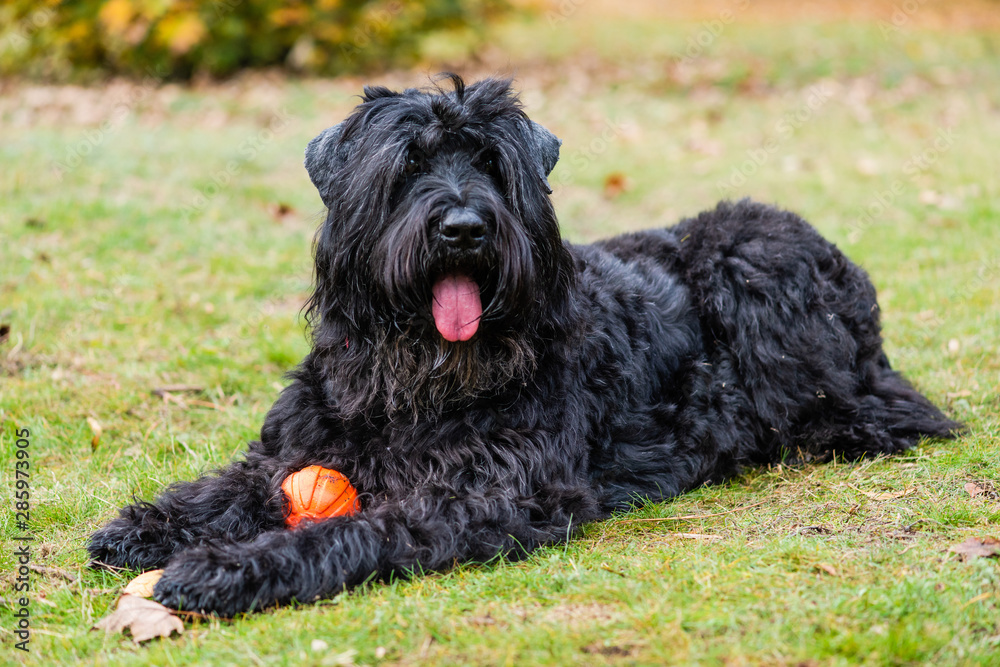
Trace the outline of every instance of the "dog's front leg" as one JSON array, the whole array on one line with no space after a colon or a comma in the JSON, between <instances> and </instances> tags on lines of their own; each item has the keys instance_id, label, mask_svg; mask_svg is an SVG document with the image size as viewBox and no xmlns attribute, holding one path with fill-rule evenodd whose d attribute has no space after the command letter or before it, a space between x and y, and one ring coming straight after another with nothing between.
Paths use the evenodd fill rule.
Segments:
<instances>
[{"instance_id":1,"label":"dog's front leg","mask_svg":"<svg viewBox=\"0 0 1000 667\"><path fill-rule=\"evenodd\" d=\"M209 545L192 548L172 559L154 592L157 599L168 606L230 617L238 613L294 601L305 602L331 597L366 580L447 568L460 561L487 560L501 554L521 556L542 544L568 538L577 521L571 504L558 502L560 498L578 503L587 491L573 488L525 499L497 494L475 494L458 498L445 492L415 494L399 502L389 502L351 517L339 517L289 530L271 531L246 544ZM582 505L594 506L588 496Z\"/></svg>"},{"instance_id":2,"label":"dog's front leg","mask_svg":"<svg viewBox=\"0 0 1000 667\"><path fill-rule=\"evenodd\" d=\"M250 443L246 461L236 462L216 474L204 476L192 482L179 482L166 489L153 503L138 502L121 509L118 517L99 530L91 538L88 547L93 564L142 569L162 567L176 554L190 547L206 543L248 542L264 532L283 526L281 483L288 470L301 466L317 443L336 442L335 420L324 411L324 404L313 384L295 381L283 393L271 410L263 426L260 441Z\"/></svg>"},{"instance_id":3,"label":"dog's front leg","mask_svg":"<svg viewBox=\"0 0 1000 667\"><path fill-rule=\"evenodd\" d=\"M282 501L274 481L276 472L273 466L242 461L233 464L214 475L207 475L195 481L174 484L162 493L154 503L139 502L123 507L116 518L97 531L87 545L94 566L104 565L137 569L163 567L174 554L195 545L213 542L247 541L266 531L282 525Z\"/></svg>"}]
</instances>

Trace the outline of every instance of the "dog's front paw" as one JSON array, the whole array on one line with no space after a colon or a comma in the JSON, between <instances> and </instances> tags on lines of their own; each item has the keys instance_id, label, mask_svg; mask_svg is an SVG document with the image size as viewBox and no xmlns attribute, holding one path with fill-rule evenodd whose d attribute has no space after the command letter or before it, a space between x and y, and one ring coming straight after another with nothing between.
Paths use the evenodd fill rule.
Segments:
<instances>
[{"instance_id":1,"label":"dog's front paw","mask_svg":"<svg viewBox=\"0 0 1000 667\"><path fill-rule=\"evenodd\" d=\"M240 613L270 606L278 602L271 582L275 573L268 563L252 558L244 545L229 544L225 547L209 546L194 547L179 554L169 562L154 590L154 599L173 609L213 614L228 618Z\"/></svg>"},{"instance_id":2,"label":"dog's front paw","mask_svg":"<svg viewBox=\"0 0 1000 667\"><path fill-rule=\"evenodd\" d=\"M122 516L108 523L92 535L87 546L91 559L90 566L95 567L109 566L113 568L124 568L141 570L162 567L169 559L177 548L177 544L165 538L166 529L159 531L156 526L143 521L136 521L134 517Z\"/></svg>"}]
</instances>

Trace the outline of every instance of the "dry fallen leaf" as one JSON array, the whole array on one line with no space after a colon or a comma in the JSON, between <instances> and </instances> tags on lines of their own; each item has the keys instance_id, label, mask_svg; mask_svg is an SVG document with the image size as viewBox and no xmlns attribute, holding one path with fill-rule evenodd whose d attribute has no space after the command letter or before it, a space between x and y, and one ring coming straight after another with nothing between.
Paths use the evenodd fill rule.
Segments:
<instances>
[{"instance_id":1,"label":"dry fallen leaf","mask_svg":"<svg viewBox=\"0 0 1000 667\"><path fill-rule=\"evenodd\" d=\"M268 206L268 211L277 223L283 223L287 217L295 215L296 211L291 205L283 202L276 203L273 203Z\"/></svg>"},{"instance_id":2,"label":"dry fallen leaf","mask_svg":"<svg viewBox=\"0 0 1000 667\"><path fill-rule=\"evenodd\" d=\"M831 565L826 563L819 563L815 565L815 569L826 573L837 578L839 575L838 571Z\"/></svg>"},{"instance_id":3,"label":"dry fallen leaf","mask_svg":"<svg viewBox=\"0 0 1000 667\"><path fill-rule=\"evenodd\" d=\"M152 598L154 587L163 575L163 569L155 569L140 574L127 584L123 590L123 594L133 595L144 598Z\"/></svg>"},{"instance_id":4,"label":"dry fallen leaf","mask_svg":"<svg viewBox=\"0 0 1000 667\"><path fill-rule=\"evenodd\" d=\"M103 629L109 634L121 632L128 628L135 643L140 643L156 637L168 637L174 632L183 633L183 624L170 609L154 601L125 593L119 600L116 610L96 624L94 628Z\"/></svg>"},{"instance_id":5,"label":"dry fallen leaf","mask_svg":"<svg viewBox=\"0 0 1000 667\"><path fill-rule=\"evenodd\" d=\"M965 490L972 498L983 494L987 491L985 489L974 482L969 482L964 485Z\"/></svg>"},{"instance_id":6,"label":"dry fallen leaf","mask_svg":"<svg viewBox=\"0 0 1000 667\"><path fill-rule=\"evenodd\" d=\"M955 553L966 559L981 557L997 557L1000 553L1000 540L993 537L986 537L984 538L969 538L961 543L954 545L947 550L950 552Z\"/></svg>"},{"instance_id":7,"label":"dry fallen leaf","mask_svg":"<svg viewBox=\"0 0 1000 667\"><path fill-rule=\"evenodd\" d=\"M93 450L97 450L102 433L102 428L99 422L94 417L87 417L87 422L93 434L91 445Z\"/></svg>"},{"instance_id":8,"label":"dry fallen leaf","mask_svg":"<svg viewBox=\"0 0 1000 667\"><path fill-rule=\"evenodd\" d=\"M629 188L629 183L627 178L623 173L617 172L606 175L604 183L603 193L605 198L610 199L616 198Z\"/></svg>"},{"instance_id":9,"label":"dry fallen leaf","mask_svg":"<svg viewBox=\"0 0 1000 667\"><path fill-rule=\"evenodd\" d=\"M964 489L971 497L983 500L996 500L1000 499L1000 494L997 490L996 485L993 481L980 479L979 480L971 481L964 485Z\"/></svg>"}]
</instances>

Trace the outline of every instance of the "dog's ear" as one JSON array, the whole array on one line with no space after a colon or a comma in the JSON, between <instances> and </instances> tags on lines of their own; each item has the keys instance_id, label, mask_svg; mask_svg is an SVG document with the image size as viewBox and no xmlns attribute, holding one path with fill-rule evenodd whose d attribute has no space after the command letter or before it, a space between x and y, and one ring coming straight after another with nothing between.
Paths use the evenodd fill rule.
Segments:
<instances>
[{"instance_id":1,"label":"dog's ear","mask_svg":"<svg viewBox=\"0 0 1000 667\"><path fill-rule=\"evenodd\" d=\"M305 157L304 164L312 182L319 192L326 206L330 208L332 204L332 194L330 190L333 175L343 164L347 156L347 146L341 144L340 140L343 132L343 122L325 130L309 142L305 151Z\"/></svg>"},{"instance_id":2,"label":"dog's ear","mask_svg":"<svg viewBox=\"0 0 1000 667\"><path fill-rule=\"evenodd\" d=\"M540 124L532 121L531 125L535 150L540 161L541 171L540 175L547 191L550 195L552 191L547 179L558 160L561 140Z\"/></svg>"}]
</instances>

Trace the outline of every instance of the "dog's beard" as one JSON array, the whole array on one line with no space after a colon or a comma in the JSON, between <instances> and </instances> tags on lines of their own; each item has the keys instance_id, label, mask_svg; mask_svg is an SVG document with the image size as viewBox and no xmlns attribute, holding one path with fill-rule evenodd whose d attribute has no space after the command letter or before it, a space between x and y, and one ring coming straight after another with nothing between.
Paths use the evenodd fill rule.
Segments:
<instances>
[{"instance_id":1,"label":"dog's beard","mask_svg":"<svg viewBox=\"0 0 1000 667\"><path fill-rule=\"evenodd\" d=\"M436 417L450 411L467 407L480 400L502 403L516 395L534 373L537 363L535 347L526 333L512 331L476 337L466 342L452 343L435 334L429 337L425 326L419 327L421 334L401 332L388 327L379 328L376 335L357 342L341 341L341 353L326 358L326 371L331 377L332 400L339 414L346 419L361 418L369 421L380 417L418 421Z\"/></svg>"},{"instance_id":2,"label":"dog's beard","mask_svg":"<svg viewBox=\"0 0 1000 667\"><path fill-rule=\"evenodd\" d=\"M466 406L478 399L498 399L513 386L520 386L531 376L536 364L534 351L524 338L512 334L491 337L489 341L472 341L456 344L440 338L415 342L403 336L388 336L376 345L372 377L381 387L386 412L389 417L406 414L418 419Z\"/></svg>"}]
</instances>

